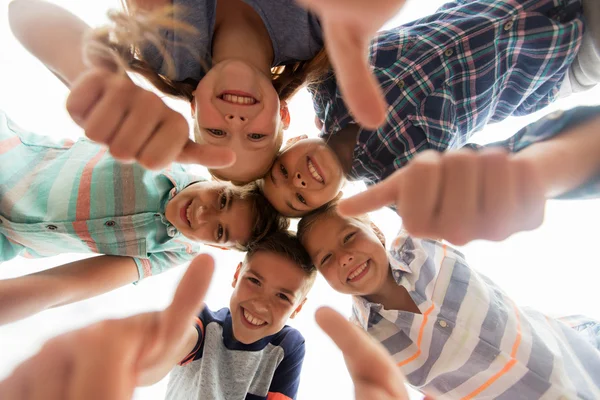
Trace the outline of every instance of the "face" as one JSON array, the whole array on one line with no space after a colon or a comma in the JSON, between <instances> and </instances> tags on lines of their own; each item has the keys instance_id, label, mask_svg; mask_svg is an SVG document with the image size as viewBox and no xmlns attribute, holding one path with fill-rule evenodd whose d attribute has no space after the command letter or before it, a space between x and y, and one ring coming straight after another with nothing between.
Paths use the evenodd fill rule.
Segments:
<instances>
[{"instance_id":1,"label":"face","mask_svg":"<svg viewBox=\"0 0 600 400\"><path fill-rule=\"evenodd\" d=\"M354 219L341 217L335 213L324 217L313 224L303 239L303 243L317 269L324 277L333 289L341 293L364 296L377 293L384 283L389 273L388 260L385 248L372 229L361 222Z\"/></svg>"},{"instance_id":2,"label":"face","mask_svg":"<svg viewBox=\"0 0 600 400\"><path fill-rule=\"evenodd\" d=\"M233 283L234 290L230 302L233 332L236 339L242 343L249 344L280 331L284 326L289 318L293 318L300 310L305 301L305 290L307 279L306 273L292 261L281 255L264 251L259 251L253 255L245 265L239 264Z\"/></svg>"},{"instance_id":3,"label":"face","mask_svg":"<svg viewBox=\"0 0 600 400\"><path fill-rule=\"evenodd\" d=\"M263 191L265 196L269 201L281 214L291 217L302 216L334 199L340 191L343 181L343 173L337 157L322 139L304 139L285 150L273 165L269 174L263 179Z\"/></svg>"},{"instance_id":4,"label":"face","mask_svg":"<svg viewBox=\"0 0 600 400\"><path fill-rule=\"evenodd\" d=\"M281 142L280 124L286 129L289 122L288 106L282 105L270 79L254 67L239 60L227 60L213 66L199 84L195 92L194 103L194 111L198 126L198 141L218 146L226 146L235 152L237 158L234 165L217 171L219 176L225 179L245 183L261 178L267 173L279 149Z\"/></svg>"},{"instance_id":5,"label":"face","mask_svg":"<svg viewBox=\"0 0 600 400\"><path fill-rule=\"evenodd\" d=\"M255 218L250 201L246 199L242 200L235 196L235 189L230 183L214 182L199 182L189 186L180 192L168 202L166 209L166 218L172 224L186 237L195 241L229 247L237 243L246 243L250 240L252 226Z\"/></svg>"}]
</instances>

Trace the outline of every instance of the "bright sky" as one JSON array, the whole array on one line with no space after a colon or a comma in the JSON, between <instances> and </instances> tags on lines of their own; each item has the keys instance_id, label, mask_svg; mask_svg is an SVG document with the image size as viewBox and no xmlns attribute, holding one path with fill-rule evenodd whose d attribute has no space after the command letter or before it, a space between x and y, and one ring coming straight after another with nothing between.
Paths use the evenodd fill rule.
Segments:
<instances>
[{"instance_id":1,"label":"bright sky","mask_svg":"<svg viewBox=\"0 0 600 400\"><path fill-rule=\"evenodd\" d=\"M599 202L595 200L583 201L549 202L544 225L534 232L518 234L501 243L475 242L461 249L472 267L492 278L519 304L533 307L551 315L584 314L600 320L597 290L600 266L596 247L600 222ZM0 379L7 375L16 364L36 352L44 341L58 334L102 319L127 316L143 311L161 309L167 305L184 269L180 267L136 285L129 286L90 300L48 311L19 322L0 327ZM64 108L67 89L35 59L24 50L12 36L8 27L6 1L0 11L0 106L13 120L26 129L57 138L77 138L84 134L70 119ZM302 312L290 324L300 330L306 339L307 352L303 370L299 399L331 398L345 399L352 398L353 390L340 353L314 323L314 311L318 306L327 304L348 315L350 310L350 299L333 291L319 278ZM557 108L568 108L582 104L599 104L600 90L594 90L556 103L534 116L513 119L491 126L476 136L479 142L493 141L511 135L524 125ZM217 258L217 267L207 302L212 309L228 306L233 272L242 255L238 253L207 249ZM15 259L0 266L0 279L15 277L80 259L81 255L62 255L40 260ZM304 91L290 103L292 124L288 132L290 137L302 134L317 135L313 123L314 116L308 93ZM92 25L102 24L107 9L119 6L118 0L79 1L75 0L55 0ZM391 27L433 12L445 0L409 1L404 11L386 26ZM374 214L373 218L389 239L400 227L400 219L388 209ZM163 399L166 386L165 379L154 386L137 390L135 399ZM170 101L171 106L189 116L188 105ZM345 190L351 192L361 189L358 184Z\"/></svg>"}]
</instances>

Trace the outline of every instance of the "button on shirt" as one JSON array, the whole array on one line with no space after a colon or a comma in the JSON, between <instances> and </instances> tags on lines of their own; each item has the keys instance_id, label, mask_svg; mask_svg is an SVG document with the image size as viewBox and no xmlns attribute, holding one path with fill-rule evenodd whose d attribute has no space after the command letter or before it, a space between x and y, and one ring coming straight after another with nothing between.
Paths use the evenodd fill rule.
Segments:
<instances>
[{"instance_id":1,"label":"button on shirt","mask_svg":"<svg viewBox=\"0 0 600 400\"><path fill-rule=\"evenodd\" d=\"M183 236L164 216L166 204L172 197L192 182L202 180L186 172L182 165L175 164L160 173L146 170L136 164L121 164L109 155L106 149L87 140L55 142L48 138L22 130L0 111L0 222L0 262L20 255L33 258L50 256L63 253L93 253L133 257L137 265L140 279L155 274L190 260L200 249L199 245Z\"/></svg>"},{"instance_id":2,"label":"button on shirt","mask_svg":"<svg viewBox=\"0 0 600 400\"><path fill-rule=\"evenodd\" d=\"M555 100L562 81L580 46L584 25L581 15L581 0L478 0L449 2L433 14L397 28L379 33L371 43L369 61L388 103L388 117L378 130L360 129L354 153L351 177L373 183L379 182L404 165L419 152L428 149L441 151L464 146L472 135L489 123L500 121L511 115L525 115L541 109ZM334 75L309 87L317 116L323 123L322 137L327 138L354 122L343 100Z\"/></svg>"},{"instance_id":3,"label":"button on shirt","mask_svg":"<svg viewBox=\"0 0 600 400\"><path fill-rule=\"evenodd\" d=\"M486 277L471 269L461 253L439 242L415 239L402 232L392 243L389 253L390 267L396 283L405 287L422 314L385 309L379 304L370 303L362 297L354 297L353 319L386 347L410 384L439 399L471 398L502 399L539 399L578 398L591 400L600 398L600 351L593 346L588 338L561 322L536 311L519 307L498 287Z\"/></svg>"}]
</instances>

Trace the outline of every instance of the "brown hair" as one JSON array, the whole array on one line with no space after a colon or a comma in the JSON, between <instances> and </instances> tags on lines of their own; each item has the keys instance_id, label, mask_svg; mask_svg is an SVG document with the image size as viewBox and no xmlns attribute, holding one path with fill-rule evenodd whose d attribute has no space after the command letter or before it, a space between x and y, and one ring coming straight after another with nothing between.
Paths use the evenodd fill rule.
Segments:
<instances>
[{"instance_id":1,"label":"brown hair","mask_svg":"<svg viewBox=\"0 0 600 400\"><path fill-rule=\"evenodd\" d=\"M277 254L285 257L301 268L305 273L307 277L307 292L312 285L316 276L316 270L311 261L310 257L295 234L287 230L281 230L271 234L249 247L244 260L245 265L255 253L263 251Z\"/></svg>"},{"instance_id":2,"label":"brown hair","mask_svg":"<svg viewBox=\"0 0 600 400\"><path fill-rule=\"evenodd\" d=\"M239 187L234 187L233 192L235 196L242 200L249 200L251 204L251 208L255 216L252 226L252 230L250 239L248 243L239 243L235 246L238 250L247 251L268 236L278 231L286 230L289 226L290 220L282 215L271 205L260 191L255 182L247 185Z\"/></svg>"},{"instance_id":3,"label":"brown hair","mask_svg":"<svg viewBox=\"0 0 600 400\"><path fill-rule=\"evenodd\" d=\"M197 30L190 26L173 18L176 8L172 6L153 11L140 10L132 7L127 0L123 5L125 12L113 10L107 14L112 24L92 30L85 47L87 58L96 63L100 62L119 65L128 70L138 73L143 76L162 92L176 98L192 101L193 93L199 82L191 80L180 82L158 73L144 60L140 50L142 44L150 43L161 52L168 66L173 70L173 60L166 53L163 41L159 33L160 29L172 29L176 28L190 35L198 34ZM272 77L273 85L281 100L286 100L290 98L306 83L319 82L331 68L325 49L322 49L317 55L310 60L297 62L272 68ZM206 63L199 59L198 61L206 71L210 68ZM185 43L177 43L185 48Z\"/></svg>"},{"instance_id":4,"label":"brown hair","mask_svg":"<svg viewBox=\"0 0 600 400\"><path fill-rule=\"evenodd\" d=\"M305 216L298 222L297 231L297 236L301 243L304 242L304 238L310 231L312 227L317 221L329 216L336 215L337 213L337 201L333 201L311 212ZM370 227L385 248L385 237L382 232L370 219L368 215L364 214L359 216L351 217L354 219Z\"/></svg>"}]
</instances>

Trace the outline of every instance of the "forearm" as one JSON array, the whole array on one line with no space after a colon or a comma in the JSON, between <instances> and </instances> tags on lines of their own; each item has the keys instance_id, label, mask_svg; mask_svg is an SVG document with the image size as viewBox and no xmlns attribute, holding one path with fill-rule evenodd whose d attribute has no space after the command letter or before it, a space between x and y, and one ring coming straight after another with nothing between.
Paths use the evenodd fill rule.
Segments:
<instances>
[{"instance_id":1,"label":"forearm","mask_svg":"<svg viewBox=\"0 0 600 400\"><path fill-rule=\"evenodd\" d=\"M74 262L26 276L0 281L0 325L30 316L47 309L64 305L90 298L107 292L132 282L138 278L136 263L130 257L106 256L100 256Z\"/></svg>"},{"instance_id":2,"label":"forearm","mask_svg":"<svg viewBox=\"0 0 600 400\"><path fill-rule=\"evenodd\" d=\"M600 117L596 117L590 120L546 141L536 143L524 149L515 155L515 158L520 158L532 161L546 189L546 198L553 198L559 196L577 188L589 181L600 173Z\"/></svg>"},{"instance_id":3,"label":"forearm","mask_svg":"<svg viewBox=\"0 0 600 400\"><path fill-rule=\"evenodd\" d=\"M25 48L36 57L65 84L70 87L80 74L87 70L83 57L83 39L86 33L90 28L86 23L66 10L56 5L38 0L16 0L9 4L9 21L12 32Z\"/></svg>"}]
</instances>

